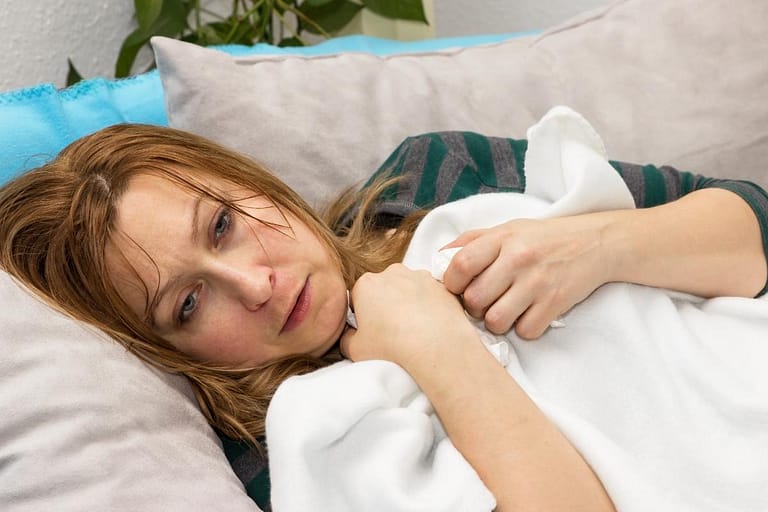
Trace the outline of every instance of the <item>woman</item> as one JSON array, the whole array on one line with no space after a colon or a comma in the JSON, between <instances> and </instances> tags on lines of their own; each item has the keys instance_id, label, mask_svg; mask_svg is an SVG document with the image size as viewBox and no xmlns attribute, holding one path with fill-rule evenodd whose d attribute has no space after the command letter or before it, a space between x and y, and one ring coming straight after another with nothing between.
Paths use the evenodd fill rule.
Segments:
<instances>
[{"instance_id":1,"label":"woman","mask_svg":"<svg viewBox=\"0 0 768 512\"><path fill-rule=\"evenodd\" d=\"M211 423L228 435L254 442L263 433L266 408L278 384L288 376L309 371L339 359L338 340L343 354L354 360L385 358L405 368L429 397L453 441L497 497L498 510L532 507L611 511L614 507L591 468L482 347L454 295L461 295L464 307L498 333L513 327L525 338L537 338L551 321L606 282L617 280L677 289L701 295L757 295L766 284L766 262L760 229L767 210L765 194L747 185L728 182L650 209L608 212L540 221L517 221L460 236L452 245L463 246L446 272L444 287L427 275L396 266L422 213L416 207L401 211L384 208L409 191L409 174L423 172L399 167L405 177L396 190L386 180L377 180L362 193L344 196L321 220L297 195L255 163L197 137L169 129L124 125L109 128L71 144L52 162L17 179L0 192L1 265L63 310L108 332L140 356L169 371L182 373L192 380L202 408ZM343 331L349 288L360 329ZM451 140L451 135L412 139L396 155L425 142ZM636 177L630 165L620 168L629 184ZM698 185L718 185L702 179Z\"/></svg>"}]
</instances>

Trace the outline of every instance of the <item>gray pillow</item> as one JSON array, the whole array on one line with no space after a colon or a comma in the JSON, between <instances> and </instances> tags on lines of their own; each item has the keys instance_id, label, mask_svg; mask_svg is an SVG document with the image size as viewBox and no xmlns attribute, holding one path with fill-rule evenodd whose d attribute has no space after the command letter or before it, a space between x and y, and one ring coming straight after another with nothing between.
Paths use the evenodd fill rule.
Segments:
<instances>
[{"instance_id":1,"label":"gray pillow","mask_svg":"<svg viewBox=\"0 0 768 512\"><path fill-rule=\"evenodd\" d=\"M315 205L331 198L342 188L365 179L404 137L427 131L459 129L499 136L524 137L525 129L555 104L565 104L582 113L604 137L611 158L640 163L664 163L707 175L746 178L768 185L768 64L768 37L765 30L768 6L763 0L742 0L736 3L723 0L624 0L581 16L536 38L528 37L480 47L385 57L357 54L310 57L292 55L235 57L175 40L155 38L153 44L165 93L170 125L207 136L261 160Z\"/></svg>"},{"instance_id":2,"label":"gray pillow","mask_svg":"<svg viewBox=\"0 0 768 512\"><path fill-rule=\"evenodd\" d=\"M187 380L150 368L105 335L61 315L32 296L4 272L0 271L0 402L3 418L0 424L0 507L5 512L101 510L116 512L151 511L185 512L190 510L255 512L259 510L243 489L223 453L220 442L198 408Z\"/></svg>"}]
</instances>

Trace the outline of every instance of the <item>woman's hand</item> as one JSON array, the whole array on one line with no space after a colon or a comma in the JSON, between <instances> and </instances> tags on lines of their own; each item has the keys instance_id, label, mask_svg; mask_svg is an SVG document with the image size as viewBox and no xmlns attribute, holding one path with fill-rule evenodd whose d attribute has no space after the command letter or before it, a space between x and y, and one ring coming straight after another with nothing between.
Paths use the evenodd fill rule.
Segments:
<instances>
[{"instance_id":1,"label":"woman's hand","mask_svg":"<svg viewBox=\"0 0 768 512\"><path fill-rule=\"evenodd\" d=\"M369 359L385 359L399 364L410 374L432 403L451 441L472 466L496 498L498 510L587 510L597 512L613 512L614 508L601 483L578 452L538 408L482 344L474 327L466 316L458 300L426 271L412 271L397 263L378 274L365 274L357 282L351 292L358 328L348 330L341 339L342 352L354 361Z\"/></svg>"},{"instance_id":2,"label":"woman's hand","mask_svg":"<svg viewBox=\"0 0 768 512\"><path fill-rule=\"evenodd\" d=\"M583 299L609 279L611 261L602 242L602 235L606 220L604 216L592 214L548 219L516 219L491 228L475 230L464 233L446 247L463 247L453 258L444 275L445 286L453 293L463 296L464 307L472 316L484 320L487 328L494 333L504 333L513 326L520 337L531 339L541 336L551 322Z\"/></svg>"},{"instance_id":3,"label":"woman's hand","mask_svg":"<svg viewBox=\"0 0 768 512\"><path fill-rule=\"evenodd\" d=\"M358 328L348 330L343 336L341 342L342 352L352 360L382 359L392 361L406 368L417 358L429 357L431 352L437 350L449 343L457 343L477 339L474 329L464 314L460 302L426 271L413 271L400 264L394 264L381 273L367 273L360 277L351 291L351 300L355 314Z\"/></svg>"},{"instance_id":4,"label":"woman's hand","mask_svg":"<svg viewBox=\"0 0 768 512\"><path fill-rule=\"evenodd\" d=\"M450 440L473 467L496 499L498 511L523 510L583 510L606 512L615 510L601 483L578 452L540 410L483 345L457 299L426 271L412 271L401 265L392 265L380 274L366 274L359 279L351 293L359 330L350 329L342 338L342 352L355 361L366 359L385 359L399 364L410 374L434 407Z\"/></svg>"},{"instance_id":5,"label":"woman's hand","mask_svg":"<svg viewBox=\"0 0 768 512\"><path fill-rule=\"evenodd\" d=\"M513 324L520 337L531 339L540 336L551 322L607 282L625 282L671 289L706 297L721 296L754 296L765 286L768 269L758 221L750 206L739 196L727 190L703 189L691 193L675 201L651 208L607 211L568 217L537 220L519 219L489 229L470 231L460 236L446 247L464 247L454 257L444 275L445 286L453 293L462 294L465 307L473 316L484 319L489 330L499 333L507 331Z\"/></svg>"}]
</instances>

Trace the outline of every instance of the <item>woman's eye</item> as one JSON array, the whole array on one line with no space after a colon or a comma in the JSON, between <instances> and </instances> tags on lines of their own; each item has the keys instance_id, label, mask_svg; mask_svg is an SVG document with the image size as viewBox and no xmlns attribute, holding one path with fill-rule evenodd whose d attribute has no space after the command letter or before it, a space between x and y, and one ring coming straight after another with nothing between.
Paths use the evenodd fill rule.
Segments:
<instances>
[{"instance_id":1,"label":"woman's eye","mask_svg":"<svg viewBox=\"0 0 768 512\"><path fill-rule=\"evenodd\" d=\"M231 214L228 208L222 208L217 215L216 221L213 227L213 240L215 244L226 234L230 227L231 221Z\"/></svg>"},{"instance_id":2,"label":"woman's eye","mask_svg":"<svg viewBox=\"0 0 768 512\"><path fill-rule=\"evenodd\" d=\"M197 305L198 297L198 290L196 290L186 296L181 306L177 315L177 319L180 324L187 322L196 309Z\"/></svg>"}]
</instances>

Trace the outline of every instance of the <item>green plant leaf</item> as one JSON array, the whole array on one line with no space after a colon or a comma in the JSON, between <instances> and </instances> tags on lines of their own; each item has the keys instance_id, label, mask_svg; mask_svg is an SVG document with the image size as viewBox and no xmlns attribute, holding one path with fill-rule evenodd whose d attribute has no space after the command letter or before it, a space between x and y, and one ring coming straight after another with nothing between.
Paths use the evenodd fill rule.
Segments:
<instances>
[{"instance_id":1,"label":"green plant leaf","mask_svg":"<svg viewBox=\"0 0 768 512\"><path fill-rule=\"evenodd\" d=\"M200 40L195 43L204 46L216 45L228 43L230 41L226 41L226 36L231 27L227 24L223 24L219 23L215 24L211 23L212 24L204 24L199 27Z\"/></svg>"},{"instance_id":2,"label":"green plant leaf","mask_svg":"<svg viewBox=\"0 0 768 512\"><path fill-rule=\"evenodd\" d=\"M66 81L66 86L68 87L84 79L76 68L70 58L67 59L68 65L68 71Z\"/></svg>"},{"instance_id":3,"label":"green plant leaf","mask_svg":"<svg viewBox=\"0 0 768 512\"><path fill-rule=\"evenodd\" d=\"M241 44L248 45L253 44L253 40L256 39L260 29L260 25L254 27L252 18L242 18L238 19L230 18L227 21L219 24L213 23L211 24L222 36L225 43L232 44ZM256 18L256 22L260 24L262 21Z\"/></svg>"},{"instance_id":4,"label":"green plant leaf","mask_svg":"<svg viewBox=\"0 0 768 512\"><path fill-rule=\"evenodd\" d=\"M331 33L339 30L348 24L363 7L362 5L348 0L330 0L317 5L307 2L303 3L298 9L306 16L322 27L326 32ZM304 22L300 26L305 30L314 34L321 33L310 23Z\"/></svg>"},{"instance_id":5,"label":"green plant leaf","mask_svg":"<svg viewBox=\"0 0 768 512\"><path fill-rule=\"evenodd\" d=\"M183 0L163 0L161 11L150 28L146 31L146 35L150 36L159 35L170 37L176 36L189 26L187 22L188 10Z\"/></svg>"},{"instance_id":6,"label":"green plant leaf","mask_svg":"<svg viewBox=\"0 0 768 512\"><path fill-rule=\"evenodd\" d=\"M324 5L328 4L334 1L335 0L305 0L302 5L305 5L315 7L320 7Z\"/></svg>"},{"instance_id":7,"label":"green plant leaf","mask_svg":"<svg viewBox=\"0 0 768 512\"><path fill-rule=\"evenodd\" d=\"M365 7L375 13L388 18L421 22L427 25L427 21L422 0L363 0Z\"/></svg>"},{"instance_id":8,"label":"green plant leaf","mask_svg":"<svg viewBox=\"0 0 768 512\"><path fill-rule=\"evenodd\" d=\"M134 62L139 51L149 40L149 35L148 37L142 29L138 28L129 34L123 42L119 51L115 66L115 78L124 77L129 75Z\"/></svg>"},{"instance_id":9,"label":"green plant leaf","mask_svg":"<svg viewBox=\"0 0 768 512\"><path fill-rule=\"evenodd\" d=\"M296 37L289 37L287 38L283 38L278 44L279 47L298 47L305 46L303 41Z\"/></svg>"},{"instance_id":10,"label":"green plant leaf","mask_svg":"<svg viewBox=\"0 0 768 512\"><path fill-rule=\"evenodd\" d=\"M163 0L134 0L134 7L137 21L140 29L147 31L157 19L161 12L163 5Z\"/></svg>"},{"instance_id":11,"label":"green plant leaf","mask_svg":"<svg viewBox=\"0 0 768 512\"><path fill-rule=\"evenodd\" d=\"M120 49L115 67L115 77L124 77L130 74L137 55L141 48L149 42L150 38L157 35L171 37L176 37L182 34L187 27L187 10L182 0L163 0L161 11L151 26L146 29L139 27L126 37Z\"/></svg>"}]
</instances>

